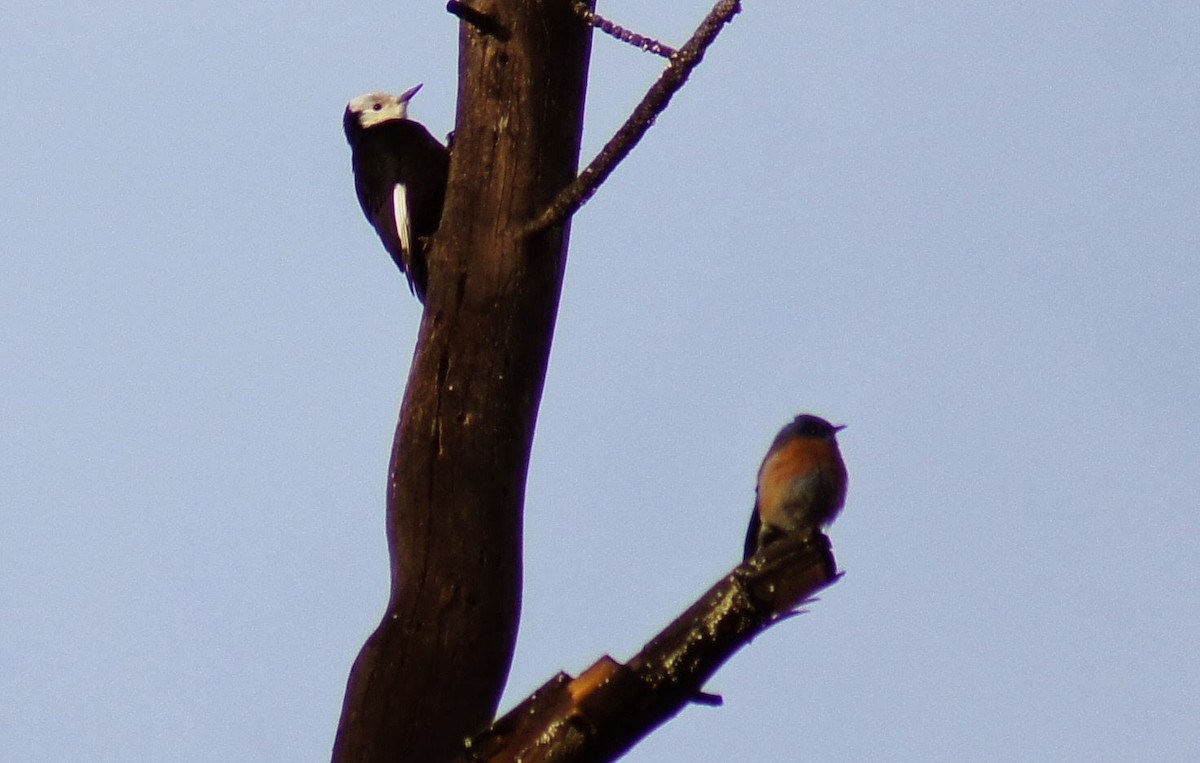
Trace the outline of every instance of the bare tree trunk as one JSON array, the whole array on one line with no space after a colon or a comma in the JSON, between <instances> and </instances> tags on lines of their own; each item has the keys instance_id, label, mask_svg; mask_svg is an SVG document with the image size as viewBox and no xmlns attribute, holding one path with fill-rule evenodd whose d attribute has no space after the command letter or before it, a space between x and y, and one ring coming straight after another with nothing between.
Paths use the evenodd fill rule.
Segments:
<instances>
[{"instance_id":1,"label":"bare tree trunk","mask_svg":"<svg viewBox=\"0 0 1200 763\"><path fill-rule=\"evenodd\" d=\"M333 754L334 761L442 761L453 756L464 738L493 719L511 662L520 611L522 511L527 466L552 337L568 243L566 225L528 236L518 234L577 173L591 32L562 0L479 0L470 4L497 24L486 33L461 23L458 108L445 213L431 251L429 294L393 446L388 488L387 519L392 571L391 597L381 624L365 644L352 668Z\"/></svg>"}]
</instances>

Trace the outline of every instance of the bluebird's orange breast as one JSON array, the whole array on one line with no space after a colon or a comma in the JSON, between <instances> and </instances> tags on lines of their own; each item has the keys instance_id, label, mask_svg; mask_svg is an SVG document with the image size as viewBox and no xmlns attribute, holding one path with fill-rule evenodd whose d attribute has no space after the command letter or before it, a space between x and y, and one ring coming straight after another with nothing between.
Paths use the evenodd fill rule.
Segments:
<instances>
[{"instance_id":1,"label":"bluebird's orange breast","mask_svg":"<svg viewBox=\"0 0 1200 763\"><path fill-rule=\"evenodd\" d=\"M768 454L759 470L758 481L758 512L762 524L789 533L805 532L827 524L835 518L845 501L847 474L836 441L831 437L800 437L786 440Z\"/></svg>"}]
</instances>

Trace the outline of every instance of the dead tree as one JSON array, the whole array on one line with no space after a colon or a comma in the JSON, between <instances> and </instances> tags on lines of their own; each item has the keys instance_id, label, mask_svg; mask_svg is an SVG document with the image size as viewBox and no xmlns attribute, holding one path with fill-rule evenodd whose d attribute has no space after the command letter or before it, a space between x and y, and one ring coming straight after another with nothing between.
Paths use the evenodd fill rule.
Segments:
<instances>
[{"instance_id":1,"label":"dead tree","mask_svg":"<svg viewBox=\"0 0 1200 763\"><path fill-rule=\"evenodd\" d=\"M737 0L720 0L689 42L677 51L613 25L593 13L594 3L577 0L476 0L447 4L459 19L459 92L448 189L442 222L430 245L430 287L393 444L387 494L387 525L392 577L391 594L383 619L361 650L351 670L333 754L335 762L398 760L436 763L457 758L495 759L514 738L508 725L477 735L492 723L511 662L520 608L522 511L528 461L554 327L568 245L570 219L647 130L739 7ZM669 60L665 71L621 130L585 170L577 173L593 27ZM785 598L757 604L722 649L733 649L835 576L826 546L797 552L811 574ZM671 685L671 698L644 702L657 722L619 724L640 734L698 696L699 674ZM609 734L579 757L549 757L537 759L604 759L633 743L627 732L623 742ZM748 591L761 584L779 591L768 564L737 584ZM720 632L722 621L702 612L695 615ZM573 696L605 697L576 685Z\"/></svg>"}]
</instances>

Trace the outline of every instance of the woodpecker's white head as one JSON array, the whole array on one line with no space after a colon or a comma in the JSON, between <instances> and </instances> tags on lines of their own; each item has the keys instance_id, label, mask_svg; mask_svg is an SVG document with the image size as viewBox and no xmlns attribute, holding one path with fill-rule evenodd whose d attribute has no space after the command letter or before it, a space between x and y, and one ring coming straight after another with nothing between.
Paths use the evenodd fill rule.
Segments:
<instances>
[{"instance_id":1,"label":"woodpecker's white head","mask_svg":"<svg viewBox=\"0 0 1200 763\"><path fill-rule=\"evenodd\" d=\"M361 127L365 129L386 121L401 119L406 119L408 102L421 88L423 84L418 84L398 96L389 93L377 92L365 94L357 97L350 101L347 107L348 112L354 114Z\"/></svg>"}]
</instances>

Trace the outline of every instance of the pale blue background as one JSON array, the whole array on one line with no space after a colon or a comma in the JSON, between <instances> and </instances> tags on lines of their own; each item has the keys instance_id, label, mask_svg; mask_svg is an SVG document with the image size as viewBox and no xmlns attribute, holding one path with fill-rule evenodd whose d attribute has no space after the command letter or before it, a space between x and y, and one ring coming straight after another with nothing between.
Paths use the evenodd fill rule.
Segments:
<instances>
[{"instance_id":1,"label":"pale blue background","mask_svg":"<svg viewBox=\"0 0 1200 763\"><path fill-rule=\"evenodd\" d=\"M841 438L853 481L847 511L830 533L846 577L803 617L783 624L736 656L710 683L725 708L690 708L628 757L632 761L1179 761L1200 759L1200 531L1196 491L1200 430L1200 6L1193 2L789 3L751 1L646 140L578 218L528 488L525 614L506 707L561 668L575 674L605 652L624 660L738 559L757 463L778 426L804 409L850 425ZM440 0L368 3L10 4L0 29L0 718L0 760L317 761L328 758L349 665L383 610L387 579L382 504L390 439L420 313L356 206L339 116L346 100L366 90L426 84L412 111L440 135L452 128L457 29ZM584 154L592 155L659 72L655 58L597 38ZM601 10L642 32L682 42L710 3L610 1Z\"/></svg>"}]
</instances>

